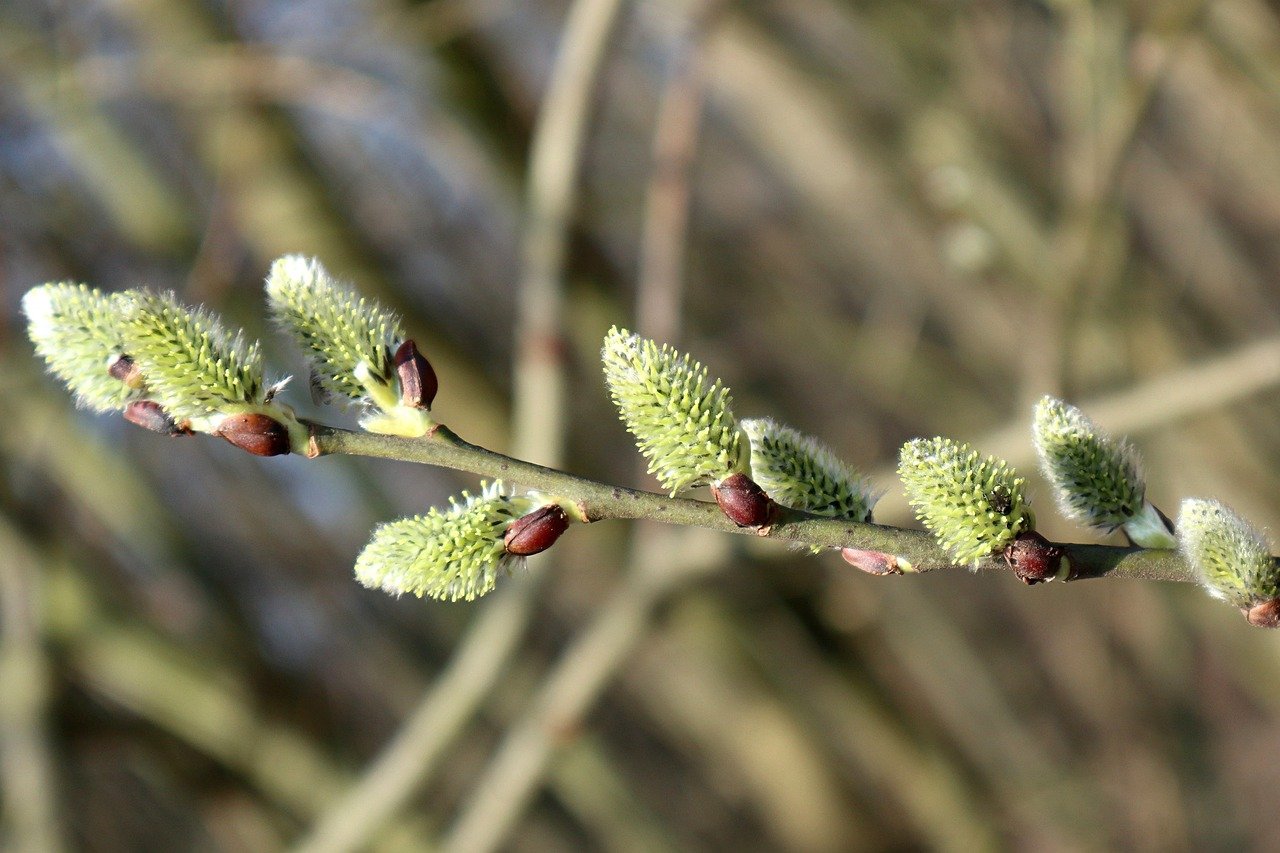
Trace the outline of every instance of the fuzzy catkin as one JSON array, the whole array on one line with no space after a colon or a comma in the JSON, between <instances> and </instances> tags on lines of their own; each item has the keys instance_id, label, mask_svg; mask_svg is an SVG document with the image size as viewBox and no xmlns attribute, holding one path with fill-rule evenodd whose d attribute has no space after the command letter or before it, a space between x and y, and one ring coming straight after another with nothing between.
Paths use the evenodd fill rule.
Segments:
<instances>
[{"instance_id":1,"label":"fuzzy catkin","mask_svg":"<svg viewBox=\"0 0 1280 853\"><path fill-rule=\"evenodd\" d=\"M433 507L426 514L401 519L379 525L355 562L355 574L361 584L397 595L405 593L449 601L472 600L492 590L499 575L509 570L518 559L507 554L503 540L507 527L528 508L527 502L504 495L500 481L484 486L480 494L462 493L461 499L451 499L449 507L442 511Z\"/></svg>"},{"instance_id":2,"label":"fuzzy catkin","mask_svg":"<svg viewBox=\"0 0 1280 853\"><path fill-rule=\"evenodd\" d=\"M601 353L607 385L622 419L649 463L648 468L673 496L686 489L719 481L738 470L740 436L731 408L731 395L719 380L711 382L704 366L684 354L615 326L607 333Z\"/></svg>"},{"instance_id":3,"label":"fuzzy catkin","mask_svg":"<svg viewBox=\"0 0 1280 853\"><path fill-rule=\"evenodd\" d=\"M899 472L909 501L921 521L957 563L969 563L1002 552L1019 534L1034 529L1034 520L1023 493L1024 480L1002 460L982 456L969 445L939 437L909 441L901 450Z\"/></svg>"},{"instance_id":4,"label":"fuzzy catkin","mask_svg":"<svg viewBox=\"0 0 1280 853\"><path fill-rule=\"evenodd\" d=\"M334 280L318 260L296 255L281 257L273 263L266 282L266 291L270 314L276 325L289 334L306 353L310 364L312 385L324 395L335 395L350 400L363 400L368 392L357 375L362 372L385 387L395 384L392 355L406 336L399 317L375 301L361 296L349 287Z\"/></svg>"}]
</instances>

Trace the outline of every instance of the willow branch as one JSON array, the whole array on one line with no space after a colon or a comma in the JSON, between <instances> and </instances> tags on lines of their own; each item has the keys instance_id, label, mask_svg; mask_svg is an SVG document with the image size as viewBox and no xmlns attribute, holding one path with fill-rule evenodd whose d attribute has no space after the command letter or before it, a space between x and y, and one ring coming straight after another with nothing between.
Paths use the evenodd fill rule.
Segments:
<instances>
[{"instance_id":1,"label":"willow branch","mask_svg":"<svg viewBox=\"0 0 1280 853\"><path fill-rule=\"evenodd\" d=\"M891 554L909 562L918 573L955 567L930 534L922 531L820 517L784 508L770 528L759 530L738 527L726 517L715 503L666 495L612 485L513 458L469 443L441 425L422 438L407 438L352 431L311 423L311 456L338 454L375 457L438 466L489 477L571 500L584 518L592 522L609 519L645 519L724 532L758 536L822 548L852 548ZM1062 543L1075 580L1102 577L1194 582L1193 572L1177 552L1101 545ZM979 570L1006 569L1001 558L987 558L976 565Z\"/></svg>"}]
</instances>

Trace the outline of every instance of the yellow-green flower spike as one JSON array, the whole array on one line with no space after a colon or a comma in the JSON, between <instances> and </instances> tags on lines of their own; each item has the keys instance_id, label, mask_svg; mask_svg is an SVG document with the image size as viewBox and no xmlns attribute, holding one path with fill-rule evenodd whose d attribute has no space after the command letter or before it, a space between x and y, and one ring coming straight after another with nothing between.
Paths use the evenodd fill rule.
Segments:
<instances>
[{"instance_id":1,"label":"yellow-green flower spike","mask_svg":"<svg viewBox=\"0 0 1280 853\"><path fill-rule=\"evenodd\" d=\"M766 418L741 420L740 426L749 439L752 477L777 504L813 514L869 523L877 496L872 493L866 480L815 439Z\"/></svg>"},{"instance_id":2,"label":"yellow-green flower spike","mask_svg":"<svg viewBox=\"0 0 1280 853\"><path fill-rule=\"evenodd\" d=\"M451 499L449 508L442 512L433 508L427 514L401 519L378 526L355 563L356 578L366 587L379 588L396 596L405 593L449 601L472 600L493 590L498 575L508 571L517 559L507 552L504 537L509 525L532 507L529 499L504 496L500 481L485 486L479 496L463 492L460 499Z\"/></svg>"},{"instance_id":3,"label":"yellow-green flower spike","mask_svg":"<svg viewBox=\"0 0 1280 853\"><path fill-rule=\"evenodd\" d=\"M67 385L80 405L97 412L122 411L130 402L145 398L139 383L127 383L111 374L112 363L124 354L124 332L122 320L125 297L120 294L106 294L82 284L66 283L51 283L34 288L26 293L22 301L22 309L28 320L28 332L37 352L45 361L50 371Z\"/></svg>"},{"instance_id":4,"label":"yellow-green flower spike","mask_svg":"<svg viewBox=\"0 0 1280 853\"><path fill-rule=\"evenodd\" d=\"M125 348L141 369L150 396L176 421L187 422L194 431L215 434L228 417L258 413L286 427L293 452L305 452L306 432L288 408L270 400L279 384L269 388L264 378L259 344L247 344L241 334L231 335L212 312L184 307L172 294L132 292L129 297L124 322Z\"/></svg>"},{"instance_id":5,"label":"yellow-green flower spike","mask_svg":"<svg viewBox=\"0 0 1280 853\"><path fill-rule=\"evenodd\" d=\"M271 316L281 329L289 333L306 352L313 371L313 380L323 391L353 400L364 400L370 393L356 374L357 368L364 363L366 378L390 388L396 380L391 360L396 349L406 336L398 317L373 300L362 297L351 288L334 280L318 260L295 255L278 258L272 265L266 283L266 292Z\"/></svg>"},{"instance_id":6,"label":"yellow-green flower spike","mask_svg":"<svg viewBox=\"0 0 1280 853\"><path fill-rule=\"evenodd\" d=\"M432 424L423 410L404 403L400 381L393 360L406 335L399 318L376 301L361 296L350 287L334 280L319 261L294 254L276 259L265 283L270 312L277 325L291 335L309 357L312 387L326 397L333 395L364 404L369 409L360 423L369 431L414 436L423 435Z\"/></svg>"},{"instance_id":7,"label":"yellow-green flower spike","mask_svg":"<svg viewBox=\"0 0 1280 853\"><path fill-rule=\"evenodd\" d=\"M709 382L706 368L686 355L616 326L607 333L601 353L607 385L622 419L649 463L648 468L673 496L686 488L717 482L740 470L740 436L731 409L731 394L719 381Z\"/></svg>"},{"instance_id":8,"label":"yellow-green flower spike","mask_svg":"<svg viewBox=\"0 0 1280 853\"><path fill-rule=\"evenodd\" d=\"M1272 601L1280 596L1280 573L1265 538L1246 521L1228 507L1218 501L1191 498L1182 503L1177 525L1181 551L1205 588L1210 594L1247 611L1257 605Z\"/></svg>"},{"instance_id":9,"label":"yellow-green flower spike","mask_svg":"<svg viewBox=\"0 0 1280 853\"><path fill-rule=\"evenodd\" d=\"M1036 404L1033 426L1034 440L1044 474L1052 485L1063 515L1086 525L1108 531L1121 527L1135 544L1150 548L1174 548L1177 541L1154 506L1145 500L1145 486L1136 452L1127 442L1112 440L1079 409L1047 395Z\"/></svg>"},{"instance_id":10,"label":"yellow-green flower spike","mask_svg":"<svg viewBox=\"0 0 1280 853\"><path fill-rule=\"evenodd\" d=\"M975 562L985 557L1003 552L1020 534L1034 530L1034 518L1023 494L1024 480L1002 460L982 456L968 445L938 437L930 439L916 439L905 444L900 453L899 473L909 501L919 519L957 563Z\"/></svg>"}]
</instances>

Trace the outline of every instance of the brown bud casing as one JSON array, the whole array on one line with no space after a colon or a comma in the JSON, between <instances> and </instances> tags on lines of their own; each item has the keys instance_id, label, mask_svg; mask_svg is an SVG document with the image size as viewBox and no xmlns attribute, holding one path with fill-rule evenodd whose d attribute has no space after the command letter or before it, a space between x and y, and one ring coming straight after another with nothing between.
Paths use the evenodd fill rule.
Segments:
<instances>
[{"instance_id":1,"label":"brown bud casing","mask_svg":"<svg viewBox=\"0 0 1280 853\"><path fill-rule=\"evenodd\" d=\"M1028 585L1049 581L1057 578L1062 568L1065 552L1063 548L1050 542L1035 531L1029 531L1018 535L1016 539L1006 547L1003 555L1018 578Z\"/></svg>"},{"instance_id":2,"label":"brown bud casing","mask_svg":"<svg viewBox=\"0 0 1280 853\"><path fill-rule=\"evenodd\" d=\"M774 515L775 505L761 487L745 474L735 473L710 488L717 503L727 517L740 527L760 528L769 524Z\"/></svg>"},{"instance_id":3,"label":"brown bud casing","mask_svg":"<svg viewBox=\"0 0 1280 853\"><path fill-rule=\"evenodd\" d=\"M220 424L215 433L234 445L245 451L258 456L270 456L286 454L290 452L291 445L289 433L285 426L267 415L259 413L244 413L229 416Z\"/></svg>"},{"instance_id":4,"label":"brown bud casing","mask_svg":"<svg viewBox=\"0 0 1280 853\"><path fill-rule=\"evenodd\" d=\"M841 557L848 563L858 569L869 574L879 576L904 573L896 555L880 552L850 548L841 548Z\"/></svg>"},{"instance_id":5,"label":"brown bud casing","mask_svg":"<svg viewBox=\"0 0 1280 853\"><path fill-rule=\"evenodd\" d=\"M1244 611L1247 621L1254 626L1266 628L1275 628L1280 627L1280 597L1261 602Z\"/></svg>"},{"instance_id":6,"label":"brown bud casing","mask_svg":"<svg viewBox=\"0 0 1280 853\"><path fill-rule=\"evenodd\" d=\"M426 358L420 354L413 340L405 340L396 351L393 362L402 388L401 401L405 406L429 410L438 390L438 382L435 372Z\"/></svg>"},{"instance_id":7,"label":"brown bud casing","mask_svg":"<svg viewBox=\"0 0 1280 853\"><path fill-rule=\"evenodd\" d=\"M192 431L184 426L179 426L163 409L158 403L148 400L129 402L123 413L124 418L129 422L154 432L170 435L190 435Z\"/></svg>"},{"instance_id":8,"label":"brown bud casing","mask_svg":"<svg viewBox=\"0 0 1280 853\"><path fill-rule=\"evenodd\" d=\"M142 370L128 354L119 354L112 359L108 366L108 374L131 388L139 388L142 384Z\"/></svg>"},{"instance_id":9,"label":"brown bud casing","mask_svg":"<svg viewBox=\"0 0 1280 853\"><path fill-rule=\"evenodd\" d=\"M569 519L564 509L558 505L553 504L543 506L515 520L508 528L504 536L504 543L507 553L517 556L530 556L546 550L554 544L569 525Z\"/></svg>"}]
</instances>

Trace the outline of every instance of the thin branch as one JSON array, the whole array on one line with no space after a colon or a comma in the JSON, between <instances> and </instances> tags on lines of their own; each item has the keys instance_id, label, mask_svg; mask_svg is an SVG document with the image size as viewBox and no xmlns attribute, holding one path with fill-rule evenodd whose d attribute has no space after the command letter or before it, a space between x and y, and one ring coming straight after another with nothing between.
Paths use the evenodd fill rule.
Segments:
<instances>
[{"instance_id":1,"label":"thin branch","mask_svg":"<svg viewBox=\"0 0 1280 853\"><path fill-rule=\"evenodd\" d=\"M564 305L562 277L577 186L576 178L582 158L591 101L606 53L606 47L623 5L622 0L577 0L570 9L556 64L534 133L528 176L528 201L523 246L522 274L518 290L515 372L516 395L513 418L530 442L547 442L547 436L563 436L565 382L562 367L564 356L561 322ZM560 447L518 447L515 452L555 464L559 462Z\"/></svg>"},{"instance_id":2,"label":"thin branch","mask_svg":"<svg viewBox=\"0 0 1280 853\"><path fill-rule=\"evenodd\" d=\"M676 525L699 527L722 532L754 535L823 548L853 548L890 554L908 561L918 573L955 567L930 534L920 531L815 516L793 510L782 510L776 522L764 531L737 527L711 502L680 498L607 484L506 456L468 443L442 425L421 439L370 434L311 424L312 457L333 454L359 455L433 465L464 471L545 492L575 502L583 517L591 521L610 519L648 519ZM1194 582L1195 576L1178 552L1086 544L1062 544L1072 568L1073 580L1107 576L1138 579ZM988 557L977 564L979 570L1006 569L1002 559Z\"/></svg>"},{"instance_id":3,"label":"thin branch","mask_svg":"<svg viewBox=\"0 0 1280 853\"><path fill-rule=\"evenodd\" d=\"M38 562L12 528L0 520L0 546L6 558L0 561L0 685L8 699L0 713L0 779L4 781L3 817L8 830L4 838L12 850L32 853L63 850L66 846L61 827L55 764L50 748L48 726L50 694L50 667L41 645L40 597L42 577Z\"/></svg>"},{"instance_id":4,"label":"thin branch","mask_svg":"<svg viewBox=\"0 0 1280 853\"><path fill-rule=\"evenodd\" d=\"M691 191L691 174L701 128L705 95L705 52L703 48L708 30L722 0L706 0L692 12L686 31L673 48L668 79L660 100L652 148L653 165L647 189L637 282L637 326L645 336L668 342L678 341L684 281L682 273L685 259Z\"/></svg>"}]
</instances>

